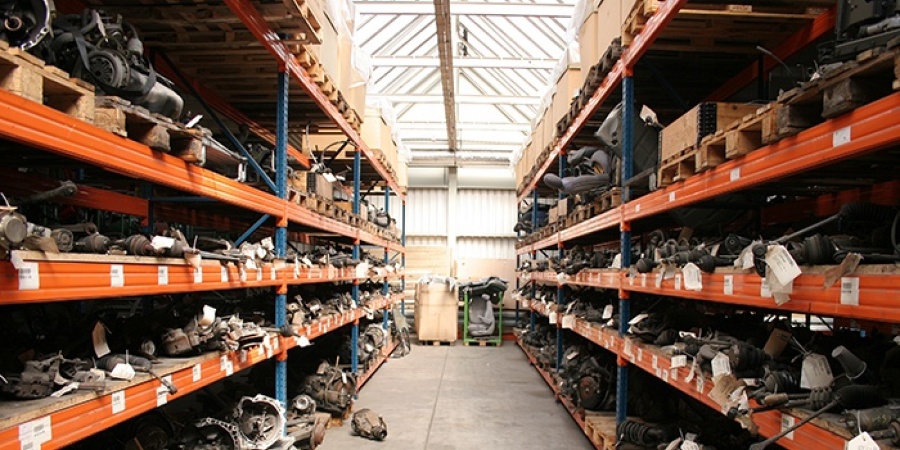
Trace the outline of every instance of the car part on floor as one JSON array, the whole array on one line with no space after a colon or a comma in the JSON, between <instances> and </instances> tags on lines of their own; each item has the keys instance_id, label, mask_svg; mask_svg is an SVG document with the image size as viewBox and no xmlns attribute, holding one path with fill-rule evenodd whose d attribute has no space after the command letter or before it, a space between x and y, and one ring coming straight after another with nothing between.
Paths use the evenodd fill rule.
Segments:
<instances>
[{"instance_id":1,"label":"car part on floor","mask_svg":"<svg viewBox=\"0 0 900 450\"><path fill-rule=\"evenodd\" d=\"M470 303L468 311L469 316L468 325L468 334L473 337L484 337L493 335L495 329L496 323L494 311L488 294L482 294L481 296L468 299Z\"/></svg>"},{"instance_id":2,"label":"car part on floor","mask_svg":"<svg viewBox=\"0 0 900 450\"><path fill-rule=\"evenodd\" d=\"M362 437L373 440L380 441L384 440L387 435L387 428L383 418L367 408L358 411L353 414L351 424L353 432Z\"/></svg>"}]
</instances>

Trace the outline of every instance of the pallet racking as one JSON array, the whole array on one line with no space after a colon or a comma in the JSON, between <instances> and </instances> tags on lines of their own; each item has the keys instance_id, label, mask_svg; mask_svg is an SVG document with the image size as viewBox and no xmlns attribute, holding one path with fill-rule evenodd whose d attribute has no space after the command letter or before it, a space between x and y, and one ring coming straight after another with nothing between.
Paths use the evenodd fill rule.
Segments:
<instances>
[{"instance_id":1,"label":"pallet racking","mask_svg":"<svg viewBox=\"0 0 900 450\"><path fill-rule=\"evenodd\" d=\"M564 278L552 272L522 274L521 281L558 287L555 302L529 302L525 308L550 317L557 327L557 359L562 357L563 328L567 328L619 356L617 420L624 421L627 401L627 368L632 365L651 374L717 410L721 408L706 395L711 387L684 382L684 369L672 368L670 358L625 337L630 314L630 293L635 292L762 309L791 314L821 315L857 322L898 323L900 316L891 300L900 294L900 278L893 266L864 266L826 286L825 267L805 267L802 275L794 281L790 302L777 306L758 275L719 269L713 274L703 274L701 291L689 291L683 288L678 270L672 279L630 272L631 229L651 229L663 214L680 207L708 202L726 194L786 190L813 170L822 173L815 178L828 189L806 195L809 199L762 210L762 217L770 223L786 218L833 215L843 202L865 200L897 205L897 174L882 176L875 174L859 185L841 183L867 161L892 161L890 149L900 143L900 130L895 119L900 111L900 94L895 92L729 161L633 200L625 189L622 204L572 226L523 237L516 252L535 258L538 252L554 249L561 258L570 245L612 241L618 235L622 270L587 270ZM599 124L593 116L610 110L609 99L624 102L622 179L631 179L632 117L636 93L645 100L658 98L636 86L636 74L660 71L640 62L649 51L660 60L668 44L653 46L657 39L666 35L666 26L678 18L680 10L694 6L687 0L659 2L653 14L572 121L520 189L518 200L538 204L541 178L557 163L561 173L565 166L565 150L572 145L588 144L583 128ZM603 328L572 317L561 320L566 286L618 290L621 330ZM777 442L790 449L844 449L852 434L825 421L815 421ZM829 33L834 27L835 9L827 8L770 48L777 57L786 60ZM712 92L694 92L697 100L722 100L736 93L778 65L773 58L760 59L707 89ZM771 436L805 415L800 410L753 415L762 436ZM690 84L673 72L670 77L681 80L668 85L668 94ZM700 67L717 61L700 53L689 53ZM756 11L754 2L733 7L733 13ZM701 69L691 69L692 76L701 77ZM532 223L537 223L537 208L533 208ZM621 85L621 96L614 96L616 87ZM704 84L694 79L692 87Z\"/></svg>"},{"instance_id":2,"label":"pallet racking","mask_svg":"<svg viewBox=\"0 0 900 450\"><path fill-rule=\"evenodd\" d=\"M262 346L249 350L165 360L157 370L179 389L170 395L158 380L142 375L129 382L113 382L104 392L72 394L61 398L0 404L0 448L61 448L271 358L276 360L275 393L279 401L286 402L286 352L345 325L352 325L352 371L358 372L357 346L359 319L367 315L360 300L359 283L369 278L349 268L305 267L284 260L288 236L321 235L353 247L353 256L358 258L363 245L383 250L385 264L391 261L392 252L404 262L405 232L399 240L334 219L287 200L288 155L294 157L298 166L309 168L309 159L287 141L299 120L339 128L353 144L353 213L360 214L362 182L383 186L386 207L392 196L402 202L405 220L405 191L382 161L369 147L297 59L297 48L289 48L250 0L227 0L217 17L222 20L227 12L231 29L240 28L243 41L231 43L265 49L267 71L277 76L267 114L246 111L228 101L226 93L208 88L202 76L183 77L163 54L182 47L152 42L150 53L162 72L177 80L183 89L200 91L215 110L237 123L244 123L261 139L275 145L276 167L272 193L250 186L110 132L44 104L0 88L0 137L25 150L25 155L40 155L91 171L112 186L127 186L146 195L127 195L112 189L83 186L81 195L69 203L93 209L134 215L149 227L158 218L187 225L231 231L247 230L242 240L258 229L273 233L278 260L258 268L246 268L206 261L193 265L179 259L64 254L52 255L30 251L12 251L9 260L0 261L0 305L32 304L65 300L102 300L106 298L250 288L275 288L275 326L284 325L287 286L317 283L351 283L355 308L295 329L298 336L287 338L271 331ZM405 281L403 270L383 277L382 295L365 306L374 310L387 309L403 295L390 293L389 280ZM289 121L290 100L310 106L310 116ZM60 6L62 13L80 12L85 5L72 1ZM390 353L382 354L362 376L366 381ZM292 80L305 94L288 99ZM160 11L180 6L160 3L154 6L138 5ZM10 164L19 164L22 152L5 156ZM219 45L201 46L215 56ZM124 3L107 9L128 9Z\"/></svg>"}]
</instances>

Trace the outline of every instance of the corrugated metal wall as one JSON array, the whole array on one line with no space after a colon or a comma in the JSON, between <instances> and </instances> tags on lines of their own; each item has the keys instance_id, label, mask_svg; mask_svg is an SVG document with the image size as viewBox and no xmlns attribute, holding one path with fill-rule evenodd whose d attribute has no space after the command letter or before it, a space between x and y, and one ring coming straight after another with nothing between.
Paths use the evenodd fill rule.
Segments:
<instances>
[{"instance_id":1,"label":"corrugated metal wall","mask_svg":"<svg viewBox=\"0 0 900 450\"><path fill-rule=\"evenodd\" d=\"M445 247L447 244L447 238L444 236L407 236L407 246L438 246Z\"/></svg>"},{"instance_id":2,"label":"corrugated metal wall","mask_svg":"<svg viewBox=\"0 0 900 450\"><path fill-rule=\"evenodd\" d=\"M408 240L411 236L447 236L447 203L448 191L444 189L409 189L407 197L407 214L406 219ZM401 226L402 203L395 197L391 197L389 214L397 220L398 227ZM366 200L371 204L380 209L384 206L384 195L370 195ZM447 245L445 239L440 245Z\"/></svg>"},{"instance_id":3,"label":"corrugated metal wall","mask_svg":"<svg viewBox=\"0 0 900 450\"><path fill-rule=\"evenodd\" d=\"M457 242L457 250L454 255L456 259L515 259L516 255L513 238L483 237L460 237Z\"/></svg>"},{"instance_id":4,"label":"corrugated metal wall","mask_svg":"<svg viewBox=\"0 0 900 450\"><path fill-rule=\"evenodd\" d=\"M516 205L515 192L510 190L460 189L456 198L458 215L456 222L457 235L461 237L489 237L498 236L513 237L516 217Z\"/></svg>"}]
</instances>

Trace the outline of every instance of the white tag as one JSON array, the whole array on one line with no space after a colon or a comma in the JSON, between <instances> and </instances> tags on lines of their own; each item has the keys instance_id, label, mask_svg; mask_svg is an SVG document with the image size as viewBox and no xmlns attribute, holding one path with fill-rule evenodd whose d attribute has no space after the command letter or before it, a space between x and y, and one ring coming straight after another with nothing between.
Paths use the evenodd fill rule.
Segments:
<instances>
[{"instance_id":1,"label":"white tag","mask_svg":"<svg viewBox=\"0 0 900 450\"><path fill-rule=\"evenodd\" d=\"M658 272L655 278L655 287L660 289L664 278L664 271L659 271L661 272Z\"/></svg>"},{"instance_id":2,"label":"white tag","mask_svg":"<svg viewBox=\"0 0 900 450\"><path fill-rule=\"evenodd\" d=\"M668 371L669 375L669 379L670 378L674 381L678 381L679 376L678 373L678 369L674 368L672 368Z\"/></svg>"},{"instance_id":3,"label":"white tag","mask_svg":"<svg viewBox=\"0 0 900 450\"><path fill-rule=\"evenodd\" d=\"M256 269L256 281L262 281L263 277L262 269L261 267Z\"/></svg>"},{"instance_id":4,"label":"white tag","mask_svg":"<svg viewBox=\"0 0 900 450\"><path fill-rule=\"evenodd\" d=\"M108 345L106 335L106 330L103 324L97 321L92 331L92 338L95 355L99 358L109 354L111 351Z\"/></svg>"},{"instance_id":5,"label":"white tag","mask_svg":"<svg viewBox=\"0 0 900 450\"><path fill-rule=\"evenodd\" d=\"M786 248L780 245L770 245L766 253L765 261L767 265L772 271L780 285L785 286L801 274L801 270Z\"/></svg>"},{"instance_id":6,"label":"white tag","mask_svg":"<svg viewBox=\"0 0 900 450\"><path fill-rule=\"evenodd\" d=\"M703 393L705 385L705 381L703 377L701 376L696 378L696 380L695 384L697 392Z\"/></svg>"},{"instance_id":7,"label":"white tag","mask_svg":"<svg viewBox=\"0 0 900 450\"><path fill-rule=\"evenodd\" d=\"M311 343L307 337L305 336L299 336L297 339L297 345L302 348L307 347L311 345Z\"/></svg>"},{"instance_id":8,"label":"white tag","mask_svg":"<svg viewBox=\"0 0 900 450\"><path fill-rule=\"evenodd\" d=\"M201 380L202 376L202 368L200 363L196 364L192 367L192 380L193 382L197 382Z\"/></svg>"},{"instance_id":9,"label":"white tag","mask_svg":"<svg viewBox=\"0 0 900 450\"><path fill-rule=\"evenodd\" d=\"M621 267L621 254L616 254L610 266L611 268L616 269L620 269Z\"/></svg>"},{"instance_id":10,"label":"white tag","mask_svg":"<svg viewBox=\"0 0 900 450\"><path fill-rule=\"evenodd\" d=\"M239 362L242 364L246 364L248 359L248 351L246 350L241 350L239 354Z\"/></svg>"},{"instance_id":11,"label":"white tag","mask_svg":"<svg viewBox=\"0 0 900 450\"><path fill-rule=\"evenodd\" d=\"M132 380L136 374L134 368L130 364L124 363L118 363L110 373L110 377L123 380Z\"/></svg>"},{"instance_id":12,"label":"white tag","mask_svg":"<svg viewBox=\"0 0 900 450\"><path fill-rule=\"evenodd\" d=\"M171 248L175 243L175 239L170 237L160 236L154 236L151 240L151 246L156 250L162 250Z\"/></svg>"},{"instance_id":13,"label":"white tag","mask_svg":"<svg viewBox=\"0 0 900 450\"><path fill-rule=\"evenodd\" d=\"M629 281L629 285L632 286L634 286L635 282L635 278L634 274L629 274L627 277Z\"/></svg>"},{"instance_id":14,"label":"white tag","mask_svg":"<svg viewBox=\"0 0 900 450\"><path fill-rule=\"evenodd\" d=\"M226 376L231 376L234 372L234 366L232 361L231 360L227 360L224 368L225 370Z\"/></svg>"},{"instance_id":15,"label":"white tag","mask_svg":"<svg viewBox=\"0 0 900 450\"><path fill-rule=\"evenodd\" d=\"M734 282L733 275L724 275L724 284L723 291L724 295L734 295Z\"/></svg>"},{"instance_id":16,"label":"white tag","mask_svg":"<svg viewBox=\"0 0 900 450\"><path fill-rule=\"evenodd\" d=\"M843 277L841 280L841 286L840 303L843 305L848 305L859 306L859 278L855 277Z\"/></svg>"},{"instance_id":17,"label":"white tag","mask_svg":"<svg viewBox=\"0 0 900 450\"><path fill-rule=\"evenodd\" d=\"M270 267L270 280L274 281L277 277L276 272L276 270L274 266Z\"/></svg>"},{"instance_id":18,"label":"white tag","mask_svg":"<svg viewBox=\"0 0 900 450\"><path fill-rule=\"evenodd\" d=\"M851 440L847 443L846 450L878 450L881 448L874 439L870 436L868 432L864 432Z\"/></svg>"},{"instance_id":19,"label":"white tag","mask_svg":"<svg viewBox=\"0 0 900 450\"><path fill-rule=\"evenodd\" d=\"M162 265L157 267L157 279L158 285L162 286L164 285L168 285L169 279L168 266Z\"/></svg>"},{"instance_id":20,"label":"white tag","mask_svg":"<svg viewBox=\"0 0 900 450\"><path fill-rule=\"evenodd\" d=\"M641 209L641 205L639 203L637 204L636 204L634 209L636 213L639 213Z\"/></svg>"},{"instance_id":21,"label":"white tag","mask_svg":"<svg viewBox=\"0 0 900 450\"><path fill-rule=\"evenodd\" d=\"M122 265L118 264L112 264L110 267L110 287L124 287L124 269Z\"/></svg>"},{"instance_id":22,"label":"white tag","mask_svg":"<svg viewBox=\"0 0 900 450\"><path fill-rule=\"evenodd\" d=\"M781 421L781 430L782 432L790 428L794 425L796 421L794 417L786 414L782 414ZM792 440L794 439L794 432L786 433L785 438Z\"/></svg>"},{"instance_id":23,"label":"white tag","mask_svg":"<svg viewBox=\"0 0 900 450\"><path fill-rule=\"evenodd\" d=\"M126 399L124 391L116 391L111 396L111 402L112 414L117 414L125 410L126 406Z\"/></svg>"},{"instance_id":24,"label":"white tag","mask_svg":"<svg viewBox=\"0 0 900 450\"><path fill-rule=\"evenodd\" d=\"M37 262L23 262L18 269L18 281L19 283L18 290L36 290L40 288L39 266Z\"/></svg>"},{"instance_id":25,"label":"white tag","mask_svg":"<svg viewBox=\"0 0 900 450\"><path fill-rule=\"evenodd\" d=\"M674 191L668 194L668 201L670 202L674 202L676 198L676 195Z\"/></svg>"},{"instance_id":26,"label":"white tag","mask_svg":"<svg viewBox=\"0 0 900 450\"><path fill-rule=\"evenodd\" d=\"M741 176L741 171L739 167L737 168L731 169L730 173L729 174L729 178L730 182L733 182L739 180Z\"/></svg>"},{"instance_id":27,"label":"white tag","mask_svg":"<svg viewBox=\"0 0 900 450\"><path fill-rule=\"evenodd\" d=\"M694 263L688 263L683 267L682 272L684 276L684 286L686 290L697 291L702 291L702 275L700 270Z\"/></svg>"},{"instance_id":28,"label":"white tag","mask_svg":"<svg viewBox=\"0 0 900 450\"><path fill-rule=\"evenodd\" d=\"M203 271L202 267L196 267L194 270L194 283L203 283Z\"/></svg>"},{"instance_id":29,"label":"white tag","mask_svg":"<svg viewBox=\"0 0 900 450\"><path fill-rule=\"evenodd\" d=\"M658 357L657 355L653 355L651 360L652 368L655 369L659 369L658 362Z\"/></svg>"},{"instance_id":30,"label":"white tag","mask_svg":"<svg viewBox=\"0 0 900 450\"><path fill-rule=\"evenodd\" d=\"M220 281L224 283L229 281L229 272L226 266L220 266Z\"/></svg>"},{"instance_id":31,"label":"white tag","mask_svg":"<svg viewBox=\"0 0 900 450\"><path fill-rule=\"evenodd\" d=\"M646 287L647 285L647 274L645 273L643 274L641 274L641 285L642 287Z\"/></svg>"},{"instance_id":32,"label":"white tag","mask_svg":"<svg viewBox=\"0 0 900 450\"><path fill-rule=\"evenodd\" d=\"M833 132L832 141L832 146L835 147L851 142L851 127L848 126L837 130Z\"/></svg>"},{"instance_id":33,"label":"white tag","mask_svg":"<svg viewBox=\"0 0 900 450\"><path fill-rule=\"evenodd\" d=\"M627 323L630 325L634 325L639 323L650 316L648 315L650 314L642 313L640 314L639 314L633 318Z\"/></svg>"},{"instance_id":34,"label":"white tag","mask_svg":"<svg viewBox=\"0 0 900 450\"><path fill-rule=\"evenodd\" d=\"M156 402L157 408L167 404L168 398L168 394L169 392L167 387L162 385L156 388Z\"/></svg>"},{"instance_id":35,"label":"white tag","mask_svg":"<svg viewBox=\"0 0 900 450\"><path fill-rule=\"evenodd\" d=\"M629 356L633 356L633 344L631 340L626 338L625 340L624 338L624 351L625 355Z\"/></svg>"},{"instance_id":36,"label":"white tag","mask_svg":"<svg viewBox=\"0 0 900 450\"><path fill-rule=\"evenodd\" d=\"M556 324L557 322L557 313L555 312L551 312L548 317L549 317L549 323L552 324Z\"/></svg>"},{"instance_id":37,"label":"white tag","mask_svg":"<svg viewBox=\"0 0 900 450\"><path fill-rule=\"evenodd\" d=\"M676 290L681 290L682 286L682 275L680 274L675 274L674 281L674 285Z\"/></svg>"},{"instance_id":38,"label":"white tag","mask_svg":"<svg viewBox=\"0 0 900 450\"><path fill-rule=\"evenodd\" d=\"M247 281L247 275L246 270L244 266L240 266L239 269L239 279L242 283Z\"/></svg>"},{"instance_id":39,"label":"white tag","mask_svg":"<svg viewBox=\"0 0 900 450\"><path fill-rule=\"evenodd\" d=\"M680 450L701 450L700 446L699 445L692 441L684 440L681 445Z\"/></svg>"},{"instance_id":40,"label":"white tag","mask_svg":"<svg viewBox=\"0 0 900 450\"><path fill-rule=\"evenodd\" d=\"M640 362L642 359L642 357L643 353L642 348L639 347L637 350L636 355L636 361Z\"/></svg>"},{"instance_id":41,"label":"white tag","mask_svg":"<svg viewBox=\"0 0 900 450\"><path fill-rule=\"evenodd\" d=\"M827 359L824 355L816 354L809 354L803 360L801 372L801 378L800 387L803 389L813 389L831 386L833 381L833 377L830 366Z\"/></svg>"},{"instance_id":42,"label":"white tag","mask_svg":"<svg viewBox=\"0 0 900 450\"><path fill-rule=\"evenodd\" d=\"M712 367L713 377L717 377L732 374L731 370L729 357L723 353L719 352L713 359L711 363Z\"/></svg>"},{"instance_id":43,"label":"white tag","mask_svg":"<svg viewBox=\"0 0 900 450\"><path fill-rule=\"evenodd\" d=\"M52 431L51 416L49 415L42 418L19 425L18 430L18 437L22 450L39 450L42 444L52 439Z\"/></svg>"},{"instance_id":44,"label":"white tag","mask_svg":"<svg viewBox=\"0 0 900 450\"><path fill-rule=\"evenodd\" d=\"M676 368L685 367L687 364L687 356L685 355L676 355L671 358L671 366L672 368Z\"/></svg>"},{"instance_id":45,"label":"white tag","mask_svg":"<svg viewBox=\"0 0 900 450\"><path fill-rule=\"evenodd\" d=\"M570 329L574 328L575 324L575 316L573 315L564 315L562 319L562 328L565 329Z\"/></svg>"},{"instance_id":46,"label":"white tag","mask_svg":"<svg viewBox=\"0 0 900 450\"><path fill-rule=\"evenodd\" d=\"M761 278L760 291L760 297L765 298L771 298L772 294L767 281L766 278Z\"/></svg>"}]
</instances>

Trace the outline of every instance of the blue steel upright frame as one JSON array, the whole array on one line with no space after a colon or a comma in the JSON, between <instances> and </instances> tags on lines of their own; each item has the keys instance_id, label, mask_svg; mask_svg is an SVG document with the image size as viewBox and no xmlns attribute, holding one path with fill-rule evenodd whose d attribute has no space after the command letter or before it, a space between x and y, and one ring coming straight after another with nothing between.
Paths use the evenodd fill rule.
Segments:
<instances>
[{"instance_id":1,"label":"blue steel upright frame","mask_svg":"<svg viewBox=\"0 0 900 450\"><path fill-rule=\"evenodd\" d=\"M556 302L557 306L556 341L557 350L556 355L556 369L560 372L563 359L564 346L563 339L563 330L561 324L561 315L562 307L565 301L565 283L557 282L557 297ZM565 156L565 151L560 153L558 161L559 178L564 178L567 162ZM562 241L558 240L557 247L558 251L557 259L561 262L564 257L564 245ZM558 193L558 200L562 201L567 197L564 193Z\"/></svg>"},{"instance_id":2,"label":"blue steel upright frame","mask_svg":"<svg viewBox=\"0 0 900 450\"><path fill-rule=\"evenodd\" d=\"M628 67L622 81L623 98L622 169L621 177L622 191L622 203L629 202L631 195L630 189L626 184L633 174L633 130L634 100L633 71ZM617 425L623 423L627 417L628 384L629 369L627 361L619 355L617 361L617 391L616 414ZM629 292L623 289L619 289L619 336L624 338L628 330L631 317ZM629 269L631 262L631 235L629 223L623 223L621 228L620 243L621 265L622 269Z\"/></svg>"},{"instance_id":3,"label":"blue steel upright frame","mask_svg":"<svg viewBox=\"0 0 900 450\"><path fill-rule=\"evenodd\" d=\"M354 183L353 200L352 209L354 214L360 215L361 189L361 153L358 148L354 154L354 167L353 165ZM358 319L352 324L351 337L351 372L355 375L358 371L358 367L359 357L358 353L359 331L359 324ZM352 300L357 308L359 305L359 283L358 279L354 278L352 289ZM352 252L352 258L356 260L360 259L360 242L358 236L354 241Z\"/></svg>"},{"instance_id":4,"label":"blue steel upright frame","mask_svg":"<svg viewBox=\"0 0 900 450\"><path fill-rule=\"evenodd\" d=\"M287 162L289 78L283 66L278 72L278 94L277 98L275 163L276 169L276 195L282 199L287 199ZM276 359L275 380L275 397L283 406L287 407L287 361ZM275 301L275 326L279 328L286 324L286 303L287 285L284 283L278 286ZM281 217L276 224L275 233L275 251L278 258L285 258L287 246L287 217Z\"/></svg>"},{"instance_id":5,"label":"blue steel upright frame","mask_svg":"<svg viewBox=\"0 0 900 450\"><path fill-rule=\"evenodd\" d=\"M538 190L534 189L532 192L532 231L537 232L538 204ZM530 318L529 330L533 332L536 327L536 318L535 314L531 313ZM535 299L537 291L536 283L532 282L531 295L532 302ZM532 250L531 255L532 261L536 260L537 252Z\"/></svg>"},{"instance_id":6,"label":"blue steel upright frame","mask_svg":"<svg viewBox=\"0 0 900 450\"><path fill-rule=\"evenodd\" d=\"M406 256L405 252L406 242L406 200L403 200L401 210L401 244L403 248L403 252L401 254L401 263L404 273L401 277L401 289L404 294L404 297L401 302L401 314L405 315L405 305L406 301L405 297L406 285L405 271L406 263Z\"/></svg>"},{"instance_id":7,"label":"blue steel upright frame","mask_svg":"<svg viewBox=\"0 0 900 450\"><path fill-rule=\"evenodd\" d=\"M385 186L384 199L384 211L389 214L390 199L391 189L389 186ZM382 292L383 296L390 296L390 291L389 282L386 275L383 281ZM389 251L389 247L385 246L384 249L384 263L386 267L390 262ZM383 314L382 328L386 330L388 329L388 314L386 310Z\"/></svg>"}]
</instances>

